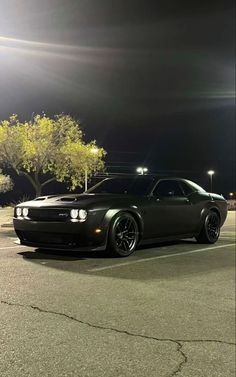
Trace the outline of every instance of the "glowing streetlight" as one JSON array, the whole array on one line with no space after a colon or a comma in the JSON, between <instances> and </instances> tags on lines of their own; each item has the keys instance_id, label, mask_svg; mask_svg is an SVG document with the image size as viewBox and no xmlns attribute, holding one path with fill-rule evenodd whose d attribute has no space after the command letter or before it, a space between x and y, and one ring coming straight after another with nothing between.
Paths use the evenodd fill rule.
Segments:
<instances>
[{"instance_id":1,"label":"glowing streetlight","mask_svg":"<svg viewBox=\"0 0 236 377\"><path fill-rule=\"evenodd\" d=\"M84 191L86 192L88 188L88 170L86 165L85 170L85 178ZM99 150L97 147L93 147L90 149L90 153L95 155L96 154L97 154Z\"/></svg>"},{"instance_id":2,"label":"glowing streetlight","mask_svg":"<svg viewBox=\"0 0 236 377\"><path fill-rule=\"evenodd\" d=\"M148 172L148 169L145 167L138 167L136 170L136 172L140 174L141 175L143 175Z\"/></svg>"},{"instance_id":3,"label":"glowing streetlight","mask_svg":"<svg viewBox=\"0 0 236 377\"><path fill-rule=\"evenodd\" d=\"M210 181L211 193L212 191L212 186L213 176L215 173L215 171L214 170L211 170L207 171L207 173L210 177Z\"/></svg>"},{"instance_id":4,"label":"glowing streetlight","mask_svg":"<svg viewBox=\"0 0 236 377\"><path fill-rule=\"evenodd\" d=\"M234 192L230 192L229 195L230 199L233 199L234 195Z\"/></svg>"}]
</instances>

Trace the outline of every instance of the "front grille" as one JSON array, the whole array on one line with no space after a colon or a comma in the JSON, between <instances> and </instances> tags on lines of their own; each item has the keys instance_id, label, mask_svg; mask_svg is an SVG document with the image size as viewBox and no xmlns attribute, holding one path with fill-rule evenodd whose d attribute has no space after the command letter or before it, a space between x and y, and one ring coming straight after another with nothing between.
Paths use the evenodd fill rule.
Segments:
<instances>
[{"instance_id":1,"label":"front grille","mask_svg":"<svg viewBox=\"0 0 236 377\"><path fill-rule=\"evenodd\" d=\"M68 209L62 209L56 208L58 209L50 208L30 208L29 211L28 217L33 220L36 221L52 221L63 222L67 221L70 217L70 214Z\"/></svg>"},{"instance_id":2,"label":"front grille","mask_svg":"<svg viewBox=\"0 0 236 377\"><path fill-rule=\"evenodd\" d=\"M50 233L49 233L30 231L16 231L16 232L18 236L21 240L31 242L36 244L59 245L75 246L79 243L81 243L78 236L73 234Z\"/></svg>"}]
</instances>

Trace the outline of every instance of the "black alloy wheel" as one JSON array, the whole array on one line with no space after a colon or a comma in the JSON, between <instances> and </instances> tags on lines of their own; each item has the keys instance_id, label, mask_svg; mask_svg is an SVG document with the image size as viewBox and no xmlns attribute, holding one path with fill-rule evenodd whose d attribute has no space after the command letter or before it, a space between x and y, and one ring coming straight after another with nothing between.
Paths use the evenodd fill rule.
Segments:
<instances>
[{"instance_id":1,"label":"black alloy wheel","mask_svg":"<svg viewBox=\"0 0 236 377\"><path fill-rule=\"evenodd\" d=\"M200 233L196 238L199 243L214 243L218 240L220 233L220 219L219 215L215 212L210 210L205 219L204 224Z\"/></svg>"},{"instance_id":2,"label":"black alloy wheel","mask_svg":"<svg viewBox=\"0 0 236 377\"><path fill-rule=\"evenodd\" d=\"M114 218L110 228L109 234L108 245L108 251L110 255L117 256L121 256L123 257L128 256L133 253L136 248L139 239L139 235L138 226L133 216L128 213L120 213Z\"/></svg>"}]
</instances>

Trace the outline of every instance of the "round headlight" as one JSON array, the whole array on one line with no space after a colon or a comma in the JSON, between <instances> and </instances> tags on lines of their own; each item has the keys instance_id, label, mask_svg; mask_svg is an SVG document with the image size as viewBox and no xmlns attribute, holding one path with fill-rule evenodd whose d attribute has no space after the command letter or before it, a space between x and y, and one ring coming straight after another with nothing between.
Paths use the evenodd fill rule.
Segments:
<instances>
[{"instance_id":1,"label":"round headlight","mask_svg":"<svg viewBox=\"0 0 236 377\"><path fill-rule=\"evenodd\" d=\"M79 212L79 216L80 220L85 220L87 217L87 211L83 209L80 209Z\"/></svg>"},{"instance_id":2,"label":"round headlight","mask_svg":"<svg viewBox=\"0 0 236 377\"><path fill-rule=\"evenodd\" d=\"M23 208L23 209L22 213L24 217L27 217L29 212L28 208Z\"/></svg>"},{"instance_id":3,"label":"round headlight","mask_svg":"<svg viewBox=\"0 0 236 377\"><path fill-rule=\"evenodd\" d=\"M19 206L17 209L16 207L16 213L17 217L20 217L22 214L22 210Z\"/></svg>"},{"instance_id":4,"label":"round headlight","mask_svg":"<svg viewBox=\"0 0 236 377\"><path fill-rule=\"evenodd\" d=\"M78 209L73 209L70 211L70 215L72 219L76 219L77 218L79 213Z\"/></svg>"}]
</instances>

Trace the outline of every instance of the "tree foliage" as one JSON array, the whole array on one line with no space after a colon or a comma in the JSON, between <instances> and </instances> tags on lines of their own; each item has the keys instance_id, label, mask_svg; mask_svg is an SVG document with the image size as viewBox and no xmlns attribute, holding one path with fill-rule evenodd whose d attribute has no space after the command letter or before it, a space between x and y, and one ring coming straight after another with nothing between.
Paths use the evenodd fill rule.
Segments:
<instances>
[{"instance_id":1,"label":"tree foliage","mask_svg":"<svg viewBox=\"0 0 236 377\"><path fill-rule=\"evenodd\" d=\"M67 182L68 186L72 190L83 185L86 171L88 178L96 172L103 169L105 152L103 148L98 148L95 141L86 144L83 139L83 133L78 123L71 116L62 114L51 118L44 115L37 115L32 120L21 122L17 115L13 115L8 119L0 122L0 162L1 166L7 166L13 168L17 174L26 176L34 187L37 195L40 195L42 188L50 182L54 180L62 182Z\"/></svg>"},{"instance_id":2,"label":"tree foliage","mask_svg":"<svg viewBox=\"0 0 236 377\"><path fill-rule=\"evenodd\" d=\"M1 169L0 170L0 193L4 193L8 191L12 190L13 186L13 183L9 175L3 175Z\"/></svg>"}]
</instances>

